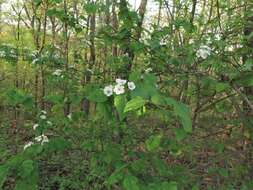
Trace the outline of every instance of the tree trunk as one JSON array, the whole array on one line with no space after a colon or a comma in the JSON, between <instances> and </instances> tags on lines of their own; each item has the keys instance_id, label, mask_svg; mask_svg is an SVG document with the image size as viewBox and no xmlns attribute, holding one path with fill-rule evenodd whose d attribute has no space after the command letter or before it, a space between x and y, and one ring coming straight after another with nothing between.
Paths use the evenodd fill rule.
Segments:
<instances>
[{"instance_id":1,"label":"tree trunk","mask_svg":"<svg viewBox=\"0 0 253 190\"><path fill-rule=\"evenodd\" d=\"M67 49L69 48L68 45L69 41L68 34L68 23L66 19L63 25L64 43L64 50L65 68L65 72L67 75L68 78L68 70L69 65L68 65L69 60L68 53L69 50ZM70 114L70 106L71 104L68 95L68 90L69 86L68 79L67 79L66 83L64 87L64 115L67 116ZM67 0L64 0L64 12L66 18L68 15L67 4Z\"/></svg>"},{"instance_id":2,"label":"tree trunk","mask_svg":"<svg viewBox=\"0 0 253 190\"><path fill-rule=\"evenodd\" d=\"M250 16L250 10L252 10L253 6L249 4L245 9L245 18L246 20L244 30L245 39L247 40L245 44L245 49L247 49L247 51L243 56L243 63L245 64L248 60L252 60L253 58L253 51L252 53L253 45L253 38L251 34L252 34L253 30L253 18L252 13ZM252 110L246 101L244 101L243 104L243 108L244 112L247 117L251 117L253 115L253 111ZM244 90L245 95L249 98L248 99L253 96L253 88L252 86L250 87L245 87ZM253 72L253 68L252 66L252 70Z\"/></svg>"},{"instance_id":3,"label":"tree trunk","mask_svg":"<svg viewBox=\"0 0 253 190\"><path fill-rule=\"evenodd\" d=\"M90 18L90 30L89 34L90 40L90 47L89 45L90 50L90 54L88 62L88 67L89 71L92 70L92 69L95 64L96 59L95 44L95 37L96 19L96 14L94 13L93 12ZM83 101L83 110L87 116L89 113L90 108L90 104L89 100L85 99ZM91 79L91 72L86 72L85 78L85 82L86 84L90 83Z\"/></svg>"}]
</instances>

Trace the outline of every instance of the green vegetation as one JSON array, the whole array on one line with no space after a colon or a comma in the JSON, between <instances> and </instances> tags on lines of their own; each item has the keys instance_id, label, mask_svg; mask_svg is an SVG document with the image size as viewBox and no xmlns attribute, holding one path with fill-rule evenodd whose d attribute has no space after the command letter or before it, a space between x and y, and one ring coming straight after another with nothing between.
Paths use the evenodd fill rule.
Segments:
<instances>
[{"instance_id":1,"label":"green vegetation","mask_svg":"<svg viewBox=\"0 0 253 190\"><path fill-rule=\"evenodd\" d=\"M7 190L253 190L253 3L249 0L142 0L138 1L116 0L16 0L10 1L0 0L0 183L0 189Z\"/></svg>"}]
</instances>

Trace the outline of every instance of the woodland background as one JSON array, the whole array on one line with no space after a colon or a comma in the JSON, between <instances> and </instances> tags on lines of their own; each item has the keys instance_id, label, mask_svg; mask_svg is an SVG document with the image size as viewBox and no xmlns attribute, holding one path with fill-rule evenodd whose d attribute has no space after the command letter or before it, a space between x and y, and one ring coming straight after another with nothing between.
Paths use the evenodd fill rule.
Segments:
<instances>
[{"instance_id":1,"label":"woodland background","mask_svg":"<svg viewBox=\"0 0 253 190\"><path fill-rule=\"evenodd\" d=\"M102 190L107 189L142 190L181 190L214 190L253 190L253 13L253 4L251 0L143 0L137 1L115 0L0 0L0 183L0 189L11 190L66 190ZM135 83L136 88L119 95L106 96L103 92L104 87L115 82L118 77Z\"/></svg>"}]
</instances>

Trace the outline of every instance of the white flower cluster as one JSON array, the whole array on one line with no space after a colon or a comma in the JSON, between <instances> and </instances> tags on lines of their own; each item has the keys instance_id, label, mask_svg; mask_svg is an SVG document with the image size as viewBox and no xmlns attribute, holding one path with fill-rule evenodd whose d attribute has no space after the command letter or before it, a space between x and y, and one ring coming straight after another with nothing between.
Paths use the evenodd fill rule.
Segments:
<instances>
[{"instance_id":1,"label":"white flower cluster","mask_svg":"<svg viewBox=\"0 0 253 190\"><path fill-rule=\"evenodd\" d=\"M67 115L67 118L70 120L72 120L72 114L71 113Z\"/></svg>"},{"instance_id":2,"label":"white flower cluster","mask_svg":"<svg viewBox=\"0 0 253 190\"><path fill-rule=\"evenodd\" d=\"M38 142L42 143L40 144L43 145L45 143L49 142L49 140L47 136L43 134L42 135L35 137L35 141Z\"/></svg>"},{"instance_id":3,"label":"white flower cluster","mask_svg":"<svg viewBox=\"0 0 253 190\"><path fill-rule=\"evenodd\" d=\"M26 150L26 149L34 144L35 143L31 141L27 143L24 145L24 150Z\"/></svg>"},{"instance_id":4,"label":"white flower cluster","mask_svg":"<svg viewBox=\"0 0 253 190\"><path fill-rule=\"evenodd\" d=\"M0 51L0 57L5 57L6 56L5 51Z\"/></svg>"},{"instance_id":5,"label":"white flower cluster","mask_svg":"<svg viewBox=\"0 0 253 190\"><path fill-rule=\"evenodd\" d=\"M125 85L127 84L128 89L130 90L134 90L136 87L134 82L128 81L127 83L127 80L122 79L118 78L117 80L116 78L116 84L115 86L111 85L105 86L103 90L104 94L109 97L109 96L113 95L114 92L117 95L123 94L125 91Z\"/></svg>"},{"instance_id":6,"label":"white flower cluster","mask_svg":"<svg viewBox=\"0 0 253 190\"><path fill-rule=\"evenodd\" d=\"M39 124L34 124L33 126L33 130L36 130L39 126Z\"/></svg>"},{"instance_id":7,"label":"white flower cluster","mask_svg":"<svg viewBox=\"0 0 253 190\"><path fill-rule=\"evenodd\" d=\"M39 123L38 125L37 123L33 125L33 130L35 130L39 127ZM52 126L53 125L51 121L46 121L47 125Z\"/></svg>"},{"instance_id":8,"label":"white flower cluster","mask_svg":"<svg viewBox=\"0 0 253 190\"><path fill-rule=\"evenodd\" d=\"M56 69L52 74L55 76L64 76L62 74L62 70L60 69Z\"/></svg>"},{"instance_id":9,"label":"white flower cluster","mask_svg":"<svg viewBox=\"0 0 253 190\"><path fill-rule=\"evenodd\" d=\"M203 46L199 46L201 47L197 50L196 55L199 59L200 57L204 59L206 59L211 53L211 48L205 45L201 45Z\"/></svg>"},{"instance_id":10,"label":"white flower cluster","mask_svg":"<svg viewBox=\"0 0 253 190\"><path fill-rule=\"evenodd\" d=\"M40 115L40 119L45 120L47 118L46 114L47 116L47 112L43 110L42 110Z\"/></svg>"},{"instance_id":11,"label":"white flower cluster","mask_svg":"<svg viewBox=\"0 0 253 190\"><path fill-rule=\"evenodd\" d=\"M33 59L32 64L36 64L39 60L40 59L37 58Z\"/></svg>"},{"instance_id":12,"label":"white flower cluster","mask_svg":"<svg viewBox=\"0 0 253 190\"><path fill-rule=\"evenodd\" d=\"M38 57L39 51L35 50L36 51L32 51L31 56L33 59L36 59L37 55Z\"/></svg>"},{"instance_id":13,"label":"white flower cluster","mask_svg":"<svg viewBox=\"0 0 253 190\"><path fill-rule=\"evenodd\" d=\"M153 71L152 68L151 69L150 67L146 69L145 72L145 73L149 73Z\"/></svg>"},{"instance_id":14,"label":"white flower cluster","mask_svg":"<svg viewBox=\"0 0 253 190\"><path fill-rule=\"evenodd\" d=\"M42 145L44 145L44 144L49 142L49 140L47 136L43 134L42 135L35 137L34 140ZM23 149L25 150L35 144L33 141L30 141L24 145Z\"/></svg>"},{"instance_id":15,"label":"white flower cluster","mask_svg":"<svg viewBox=\"0 0 253 190\"><path fill-rule=\"evenodd\" d=\"M53 125L51 121L47 120L46 122L47 116L47 112L45 110L41 110L40 114L39 115L40 119L48 125L51 126ZM35 141L38 142L40 142L41 146L42 145L45 143L49 142L49 140L47 136L43 134L42 135L35 137ZM31 146L35 144L33 141L31 141L27 143L24 146L24 150ZM33 130L36 130L39 126L39 124L37 123L33 125Z\"/></svg>"},{"instance_id":16,"label":"white flower cluster","mask_svg":"<svg viewBox=\"0 0 253 190\"><path fill-rule=\"evenodd\" d=\"M47 112L45 110L41 110L40 117L41 120L45 121L47 118ZM47 125L52 126L53 125L51 121L47 120L46 123ZM34 124L33 129L36 130L36 129L39 125L38 124Z\"/></svg>"}]
</instances>

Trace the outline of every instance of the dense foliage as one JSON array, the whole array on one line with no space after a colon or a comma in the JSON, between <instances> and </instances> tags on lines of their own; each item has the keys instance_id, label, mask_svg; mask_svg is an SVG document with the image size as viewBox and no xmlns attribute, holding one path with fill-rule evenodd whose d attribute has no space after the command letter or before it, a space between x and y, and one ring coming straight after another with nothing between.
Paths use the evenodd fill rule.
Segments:
<instances>
[{"instance_id":1,"label":"dense foliage","mask_svg":"<svg viewBox=\"0 0 253 190\"><path fill-rule=\"evenodd\" d=\"M114 0L18 0L10 1L0 0L1 9L0 16L0 178L0 190L79 190L83 189L88 190L206 190L253 190L253 14L253 3L249 0L142 0L138 1Z\"/></svg>"}]
</instances>

